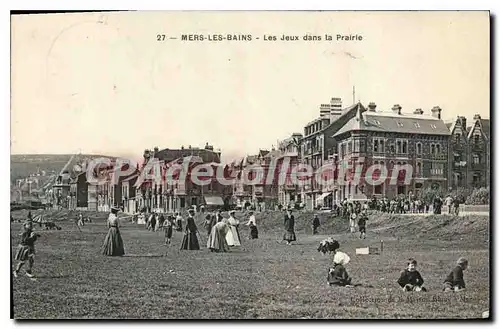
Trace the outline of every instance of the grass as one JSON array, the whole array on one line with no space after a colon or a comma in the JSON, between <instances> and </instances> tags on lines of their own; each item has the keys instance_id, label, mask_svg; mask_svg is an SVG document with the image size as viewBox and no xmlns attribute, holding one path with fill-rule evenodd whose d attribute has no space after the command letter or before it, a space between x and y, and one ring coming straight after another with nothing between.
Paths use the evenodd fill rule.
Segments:
<instances>
[{"instance_id":1,"label":"grass","mask_svg":"<svg viewBox=\"0 0 500 329\"><path fill-rule=\"evenodd\" d=\"M447 216L407 217L374 214L370 216L367 239L362 241L347 232L346 222L322 215L321 235L311 236L312 214L297 214L296 224L298 240L296 245L288 246L276 243L282 236L282 215L270 212L257 214L260 239L247 241L248 231L246 227L242 228L243 246L225 254L210 253L207 249L196 251L178 251L182 234L174 231L173 244L170 248L163 246L163 232L150 232L126 221L122 230L127 256L121 258L105 257L100 254L100 246L107 232L102 215L98 216L80 232L72 221L60 221L61 231L41 231L42 237L36 245L35 282L24 276L13 279L14 318L18 319L37 318L147 319L152 318L166 319L183 318L207 319L346 318L366 319L401 318L479 318L489 307L489 268L488 217L474 216L456 218ZM333 288L326 285L327 270L331 263L331 256L323 256L315 250L320 240L332 235L340 241L341 249L352 257L347 269L354 281L364 286L353 288ZM426 282L428 293L403 293L395 283L409 256L419 260L418 268ZM441 293L441 283L461 255L469 259L469 269L464 273L468 290L460 293ZM355 248L366 246L379 246L381 238L385 241L383 255L355 255ZM21 224L13 222L11 231L13 256L17 245ZM206 234L200 223L199 228L203 238L202 244L206 244Z\"/></svg>"}]
</instances>

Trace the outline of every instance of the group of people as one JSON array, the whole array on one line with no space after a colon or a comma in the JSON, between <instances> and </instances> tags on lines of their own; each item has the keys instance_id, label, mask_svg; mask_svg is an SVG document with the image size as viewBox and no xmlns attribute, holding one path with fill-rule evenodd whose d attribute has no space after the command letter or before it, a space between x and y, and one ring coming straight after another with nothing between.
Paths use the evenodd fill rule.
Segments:
<instances>
[{"instance_id":1,"label":"group of people","mask_svg":"<svg viewBox=\"0 0 500 329\"><path fill-rule=\"evenodd\" d=\"M195 217L196 213L195 209L191 208L187 212L186 224L183 230L183 224L184 220L178 211L172 215L167 215L150 213L146 222L142 214L137 220L137 224L145 223L146 227L149 231L157 231L161 229L165 232L165 244L170 245L174 227L176 231L184 232L180 248L182 250L201 250L200 244L201 236L197 227ZM234 247L241 246L240 225L240 221L235 218L235 211L229 211L229 218L225 218L220 210L216 211L214 214L206 213L206 215L202 206L199 215L205 215L203 223L207 233L207 241L206 246L213 252L225 252L229 251L229 247ZM110 256L123 256L125 253L123 245L123 241L119 229L119 223L117 215L119 208L112 207L107 223L109 229L104 241L101 252L105 255ZM249 239L258 239L258 231L255 216L250 210L247 225L250 231Z\"/></svg>"},{"instance_id":2,"label":"group of people","mask_svg":"<svg viewBox=\"0 0 500 329\"><path fill-rule=\"evenodd\" d=\"M331 286L338 286L351 287L355 286L352 282L352 278L347 274L346 265L350 262L350 257L345 253L338 250L339 246L339 242L330 238L322 241L317 249L324 254L328 252L333 253L333 266L328 270L327 283ZM424 280L417 268L417 262L414 258L410 258L407 262L406 267L400 273L397 283L403 291L409 292L410 291L428 291L424 286ZM447 292L452 291L460 291L466 288L463 273L468 267L468 260L461 256L457 261L455 266L444 279L443 284L443 291Z\"/></svg>"}]
</instances>

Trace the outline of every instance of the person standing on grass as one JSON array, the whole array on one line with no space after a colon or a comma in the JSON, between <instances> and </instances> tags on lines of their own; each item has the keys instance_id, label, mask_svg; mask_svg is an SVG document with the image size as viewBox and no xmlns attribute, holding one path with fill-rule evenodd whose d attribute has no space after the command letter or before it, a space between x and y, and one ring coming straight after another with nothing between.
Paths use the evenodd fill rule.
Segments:
<instances>
[{"instance_id":1,"label":"person standing on grass","mask_svg":"<svg viewBox=\"0 0 500 329\"><path fill-rule=\"evenodd\" d=\"M229 230L229 226L225 221L221 220L216 222L212 229L210 234L207 240L207 248L212 252L229 252L229 247L227 243L226 236Z\"/></svg>"},{"instance_id":2,"label":"person standing on grass","mask_svg":"<svg viewBox=\"0 0 500 329\"><path fill-rule=\"evenodd\" d=\"M358 226L360 234L360 239L365 239L366 237L366 222L368 219L367 213L364 209L358 216Z\"/></svg>"},{"instance_id":3,"label":"person standing on grass","mask_svg":"<svg viewBox=\"0 0 500 329\"><path fill-rule=\"evenodd\" d=\"M253 211L250 211L249 214L249 220L246 225L249 226L250 230L250 239L258 239L258 230L257 228L255 216L254 217Z\"/></svg>"},{"instance_id":4,"label":"person standing on grass","mask_svg":"<svg viewBox=\"0 0 500 329\"><path fill-rule=\"evenodd\" d=\"M229 212L229 218L227 219L227 223L229 226L229 230L227 234L226 235L226 239L230 247L235 246L241 246L240 236L238 228L239 226L239 222L235 217L234 219L235 213L234 209L233 210Z\"/></svg>"},{"instance_id":5,"label":"person standing on grass","mask_svg":"<svg viewBox=\"0 0 500 329\"><path fill-rule=\"evenodd\" d=\"M445 198L445 202L444 202L447 207L448 213L449 214L451 215L452 213L452 208L454 200L451 196L452 195L449 195Z\"/></svg>"},{"instance_id":6,"label":"person standing on grass","mask_svg":"<svg viewBox=\"0 0 500 329\"><path fill-rule=\"evenodd\" d=\"M285 215L284 222L285 232L283 238L287 245L291 245L291 242L296 241L296 236L294 230L295 223L295 219L292 213L292 209L288 208Z\"/></svg>"},{"instance_id":7,"label":"person standing on grass","mask_svg":"<svg viewBox=\"0 0 500 329\"><path fill-rule=\"evenodd\" d=\"M207 236L210 236L213 226L216 224L216 220L215 215L207 214L205 217L204 227L206 228L207 232Z\"/></svg>"},{"instance_id":8,"label":"person standing on grass","mask_svg":"<svg viewBox=\"0 0 500 329\"><path fill-rule=\"evenodd\" d=\"M164 220L162 226L164 231L165 237L165 245L170 245L173 231L173 217L172 215L168 215Z\"/></svg>"},{"instance_id":9,"label":"person standing on grass","mask_svg":"<svg viewBox=\"0 0 500 329\"><path fill-rule=\"evenodd\" d=\"M195 213L195 209L188 209L188 216L183 240L181 246L180 250L200 250L199 242L197 237L198 231L194 218Z\"/></svg>"},{"instance_id":10,"label":"person standing on grass","mask_svg":"<svg viewBox=\"0 0 500 329\"><path fill-rule=\"evenodd\" d=\"M319 214L314 214L313 222L312 225L313 231L313 235L318 234L318 232L317 230L320 226L320 221L318 215Z\"/></svg>"},{"instance_id":11,"label":"person standing on grass","mask_svg":"<svg viewBox=\"0 0 500 329\"><path fill-rule=\"evenodd\" d=\"M457 216L459 216L460 201L458 197L453 200L453 214Z\"/></svg>"},{"instance_id":12,"label":"person standing on grass","mask_svg":"<svg viewBox=\"0 0 500 329\"><path fill-rule=\"evenodd\" d=\"M13 273L14 277L18 277L19 272L27 260L28 263L26 271L26 276L33 278L32 270L34 262L35 249L34 244L37 239L40 235L32 231L32 224L29 222L24 225L24 230L21 235L19 246L15 255L15 260L19 261L18 265Z\"/></svg>"},{"instance_id":13,"label":"person standing on grass","mask_svg":"<svg viewBox=\"0 0 500 329\"><path fill-rule=\"evenodd\" d=\"M123 242L119 229L119 222L117 214L120 208L113 206L110 213L107 221L107 225L109 229L101 249L102 253L107 256L122 256L125 254Z\"/></svg>"},{"instance_id":14,"label":"person standing on grass","mask_svg":"<svg viewBox=\"0 0 500 329\"><path fill-rule=\"evenodd\" d=\"M175 213L176 227L176 231L181 232L182 232L182 225L183 219L179 212L177 212Z\"/></svg>"}]
</instances>

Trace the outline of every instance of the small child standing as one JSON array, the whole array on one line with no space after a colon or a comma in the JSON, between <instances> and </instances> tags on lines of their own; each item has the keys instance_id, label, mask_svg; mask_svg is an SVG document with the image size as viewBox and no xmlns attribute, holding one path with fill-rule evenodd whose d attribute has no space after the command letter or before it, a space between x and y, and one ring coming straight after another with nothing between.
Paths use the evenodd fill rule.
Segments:
<instances>
[{"instance_id":1,"label":"small child standing","mask_svg":"<svg viewBox=\"0 0 500 329\"><path fill-rule=\"evenodd\" d=\"M171 239L173 231L173 217L172 215L168 215L164 220L163 224L162 226L164 231L165 237L165 245L170 245L171 243Z\"/></svg>"},{"instance_id":2,"label":"small child standing","mask_svg":"<svg viewBox=\"0 0 500 329\"><path fill-rule=\"evenodd\" d=\"M30 221L24 225L24 230L21 235L20 243L15 256L15 260L19 261L18 265L13 273L14 277L18 277L19 272L27 260L28 266L26 270L26 275L31 278L33 277L32 270L34 262L34 257L35 251L34 244L37 239L40 235L32 231L32 225Z\"/></svg>"},{"instance_id":3,"label":"small child standing","mask_svg":"<svg viewBox=\"0 0 500 329\"><path fill-rule=\"evenodd\" d=\"M358 226L360 234L360 239L365 239L366 237L366 222L368 218L364 209L359 215L358 218Z\"/></svg>"},{"instance_id":4,"label":"small child standing","mask_svg":"<svg viewBox=\"0 0 500 329\"><path fill-rule=\"evenodd\" d=\"M411 258L408 261L406 269L402 271L400 277L397 282L401 287L404 291L426 291L426 288L423 287L424 280L418 271L416 270L417 262L415 259Z\"/></svg>"},{"instance_id":5,"label":"small child standing","mask_svg":"<svg viewBox=\"0 0 500 329\"><path fill-rule=\"evenodd\" d=\"M460 291L465 289L465 284L463 276L463 271L468 268L468 260L462 257L457 261L457 266L451 271L444 281L444 288L443 290L447 292L452 291Z\"/></svg>"}]
</instances>

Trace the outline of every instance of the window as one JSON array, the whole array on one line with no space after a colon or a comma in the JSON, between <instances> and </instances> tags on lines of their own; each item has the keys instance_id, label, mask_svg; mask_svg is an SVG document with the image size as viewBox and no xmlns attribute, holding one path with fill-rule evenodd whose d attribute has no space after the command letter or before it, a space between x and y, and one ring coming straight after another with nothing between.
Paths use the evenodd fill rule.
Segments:
<instances>
[{"instance_id":1,"label":"window","mask_svg":"<svg viewBox=\"0 0 500 329\"><path fill-rule=\"evenodd\" d=\"M408 141L406 140L397 140L396 143L396 153L399 154L407 154L408 152Z\"/></svg>"},{"instance_id":2,"label":"window","mask_svg":"<svg viewBox=\"0 0 500 329\"><path fill-rule=\"evenodd\" d=\"M422 143L418 142L416 144L416 153L417 155L421 155L422 153Z\"/></svg>"},{"instance_id":3,"label":"window","mask_svg":"<svg viewBox=\"0 0 500 329\"><path fill-rule=\"evenodd\" d=\"M460 142L460 139L461 135L457 133L456 135L455 133L455 142L458 143Z\"/></svg>"},{"instance_id":4,"label":"window","mask_svg":"<svg viewBox=\"0 0 500 329\"><path fill-rule=\"evenodd\" d=\"M385 152L384 145L384 138L374 138L373 141L373 149L374 153L383 153Z\"/></svg>"},{"instance_id":5,"label":"window","mask_svg":"<svg viewBox=\"0 0 500 329\"><path fill-rule=\"evenodd\" d=\"M374 185L374 191L373 193L378 195L382 195L383 193L383 184L376 184L378 185Z\"/></svg>"},{"instance_id":6,"label":"window","mask_svg":"<svg viewBox=\"0 0 500 329\"><path fill-rule=\"evenodd\" d=\"M436 144L436 155L439 155L441 150L440 149L440 144Z\"/></svg>"},{"instance_id":7,"label":"window","mask_svg":"<svg viewBox=\"0 0 500 329\"><path fill-rule=\"evenodd\" d=\"M481 136L477 135L474 135L474 144L479 144L479 137Z\"/></svg>"},{"instance_id":8,"label":"window","mask_svg":"<svg viewBox=\"0 0 500 329\"><path fill-rule=\"evenodd\" d=\"M478 154L473 154L473 164L480 164L480 158Z\"/></svg>"},{"instance_id":9,"label":"window","mask_svg":"<svg viewBox=\"0 0 500 329\"><path fill-rule=\"evenodd\" d=\"M347 144L347 152L349 155L352 151L352 145L351 141L348 141Z\"/></svg>"},{"instance_id":10,"label":"window","mask_svg":"<svg viewBox=\"0 0 500 329\"><path fill-rule=\"evenodd\" d=\"M416 176L420 177L422 174L422 164L419 162L417 162L416 169Z\"/></svg>"},{"instance_id":11,"label":"window","mask_svg":"<svg viewBox=\"0 0 500 329\"><path fill-rule=\"evenodd\" d=\"M360 152L360 140L354 140L354 152Z\"/></svg>"},{"instance_id":12,"label":"window","mask_svg":"<svg viewBox=\"0 0 500 329\"><path fill-rule=\"evenodd\" d=\"M391 144L390 147L390 151L391 153L395 153L395 148L394 144Z\"/></svg>"},{"instance_id":13,"label":"window","mask_svg":"<svg viewBox=\"0 0 500 329\"><path fill-rule=\"evenodd\" d=\"M442 176L443 174L443 169L444 167L442 163L432 163L431 171L431 175L436 176Z\"/></svg>"},{"instance_id":14,"label":"window","mask_svg":"<svg viewBox=\"0 0 500 329\"><path fill-rule=\"evenodd\" d=\"M434 155L435 153L435 145L433 144L431 144L431 155Z\"/></svg>"}]
</instances>

